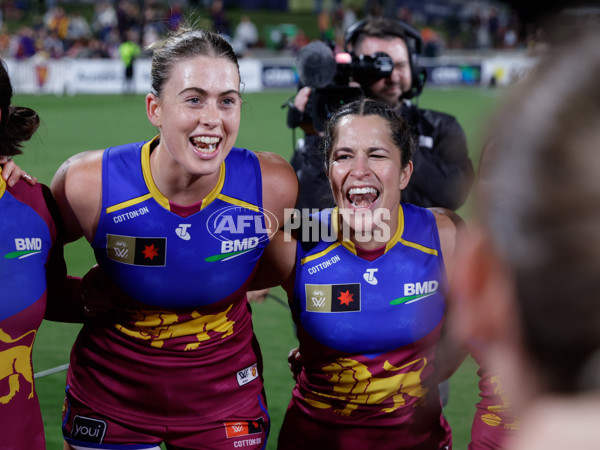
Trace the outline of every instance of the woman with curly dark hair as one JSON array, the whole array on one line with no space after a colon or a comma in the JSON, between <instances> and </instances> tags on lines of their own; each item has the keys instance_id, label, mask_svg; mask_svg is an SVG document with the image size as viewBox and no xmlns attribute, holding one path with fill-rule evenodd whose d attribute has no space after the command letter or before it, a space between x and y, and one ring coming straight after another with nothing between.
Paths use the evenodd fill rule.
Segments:
<instances>
[{"instance_id":1,"label":"woman with curly dark hair","mask_svg":"<svg viewBox=\"0 0 600 450\"><path fill-rule=\"evenodd\" d=\"M46 449L41 413L33 381L32 349L37 331L43 319L67 321L80 321L79 308L69 309L64 300L78 301L80 280L67 277L60 236L61 229L58 211L48 187L41 184L29 184L25 179L34 180L15 167L10 158L21 153L22 144L31 138L39 126L39 117L33 109L11 105L13 91L8 72L2 62L0 66L0 159L8 161L0 171L0 209L2 213L0 221L0 281L2 288L0 303L0 427L3 448ZM5 177L6 171L12 174Z\"/></svg>"}]
</instances>

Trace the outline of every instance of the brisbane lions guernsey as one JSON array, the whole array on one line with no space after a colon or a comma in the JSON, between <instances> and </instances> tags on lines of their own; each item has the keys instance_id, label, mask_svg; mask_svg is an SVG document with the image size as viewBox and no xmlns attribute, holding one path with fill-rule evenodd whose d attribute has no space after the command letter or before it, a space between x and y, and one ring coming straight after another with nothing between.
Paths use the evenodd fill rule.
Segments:
<instances>
[{"instance_id":1,"label":"brisbane lions guernsey","mask_svg":"<svg viewBox=\"0 0 600 450\"><path fill-rule=\"evenodd\" d=\"M476 406L476 410L471 430L471 441L468 446L468 450L486 450L506 447L506 442L511 439L519 425L516 415L511 412L510 402L504 392L504 388L499 375L492 372L486 366L484 360L485 348L472 345L470 350L473 357L479 365L478 373L479 377L479 395L481 399Z\"/></svg>"},{"instance_id":2,"label":"brisbane lions guernsey","mask_svg":"<svg viewBox=\"0 0 600 450\"><path fill-rule=\"evenodd\" d=\"M57 232L55 223L48 209L44 195L49 195L48 188L40 184L30 186L21 180L11 189L0 176L0 206L2 213L0 221L0 283L2 287L0 306L0 421L3 430L0 442L1 448L45 449L44 432L38 399L34 387L32 360L32 349L37 331L45 315L47 296L46 267Z\"/></svg>"},{"instance_id":3,"label":"brisbane lions guernsey","mask_svg":"<svg viewBox=\"0 0 600 450\"><path fill-rule=\"evenodd\" d=\"M150 170L150 154L157 139L150 142L130 144L105 150L102 165L102 210L93 244L97 261L115 283L132 300L117 304L117 318L112 325L86 323L76 342L71 356L72 367L68 375L69 395L92 407L121 419L175 425L205 417L213 418L257 398L262 390L261 363L252 328L250 311L245 294L258 260L269 240L265 227L262 208L262 184L258 158L249 150L233 148L221 166L219 181L213 190L196 209L174 205L156 188Z\"/></svg>"},{"instance_id":4,"label":"brisbane lions guernsey","mask_svg":"<svg viewBox=\"0 0 600 450\"><path fill-rule=\"evenodd\" d=\"M291 305L298 332L301 353L305 362L291 399L300 410L317 421L360 427L396 427L402 440L402 448L441 448L449 443L450 433L448 425L442 415L437 385L430 380L434 370L435 346L439 339L445 310L445 271L435 219L431 211L404 203L400 207L398 228L378 257L370 261L359 256L357 250L349 240L321 240L317 243L300 242L298 246L295 290ZM338 219L337 209L320 211L317 219L336 236Z\"/></svg>"}]
</instances>

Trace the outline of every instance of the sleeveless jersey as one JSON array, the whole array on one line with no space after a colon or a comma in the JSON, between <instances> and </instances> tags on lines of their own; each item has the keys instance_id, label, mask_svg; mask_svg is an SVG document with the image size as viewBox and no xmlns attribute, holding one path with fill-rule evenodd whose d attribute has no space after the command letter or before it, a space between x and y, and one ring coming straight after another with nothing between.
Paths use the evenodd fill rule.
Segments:
<instances>
[{"instance_id":1,"label":"sleeveless jersey","mask_svg":"<svg viewBox=\"0 0 600 450\"><path fill-rule=\"evenodd\" d=\"M0 283L2 291L0 306L0 421L2 428L1 445L10 448L45 449L44 432L38 399L34 387L32 360L32 349L37 331L44 316L47 300L46 267L52 246L56 238L56 227L45 201L43 191L48 189L40 184L30 186L21 180L10 189L0 176L0 207L2 211L0 222Z\"/></svg>"},{"instance_id":2,"label":"sleeveless jersey","mask_svg":"<svg viewBox=\"0 0 600 450\"><path fill-rule=\"evenodd\" d=\"M234 293L251 274L268 240L262 220L262 189L258 159L250 151L233 148L222 165L219 182L212 192L203 200L200 212L184 218L170 211L170 203L155 186L150 171L150 144L138 143L107 149L103 157L103 189L102 212L93 243L97 260L121 289L132 297L147 305L169 308L185 308L211 305Z\"/></svg>"},{"instance_id":3,"label":"sleeveless jersey","mask_svg":"<svg viewBox=\"0 0 600 450\"><path fill-rule=\"evenodd\" d=\"M98 262L120 289L131 297L131 301L117 306L116 321L112 324L85 324L72 351L68 382L70 395L87 405L122 420L176 424L204 417L213 417L257 398L262 390L260 353L252 330L251 317L245 294L258 260L269 239L265 229L262 208L262 184L258 159L248 150L233 148L221 166L219 181L211 193L203 200L199 211L184 218L171 211L171 205L154 184L150 170L150 155L154 142L130 144L105 150L102 165L102 211L92 245Z\"/></svg>"},{"instance_id":4,"label":"sleeveless jersey","mask_svg":"<svg viewBox=\"0 0 600 450\"><path fill-rule=\"evenodd\" d=\"M350 424L354 427L396 427L403 444L402 448L421 448L424 444L430 448L441 448L450 442L450 429L442 415L437 385L430 381L434 368L435 346L439 338L445 310L445 272L435 218L430 211L404 203L400 206L398 229L386 245L384 253L371 262L357 256L355 247L348 241L322 240L316 244L298 243L295 288L291 306L297 327L301 353L305 362L291 399L299 409L316 420L339 425ZM318 218L336 237L337 209L321 211Z\"/></svg>"}]
</instances>

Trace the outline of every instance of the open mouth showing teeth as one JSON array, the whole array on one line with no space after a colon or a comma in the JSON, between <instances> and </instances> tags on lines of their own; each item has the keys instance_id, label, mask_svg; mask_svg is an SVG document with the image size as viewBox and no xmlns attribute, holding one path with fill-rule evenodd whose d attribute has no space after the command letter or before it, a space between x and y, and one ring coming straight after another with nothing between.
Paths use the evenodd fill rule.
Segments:
<instances>
[{"instance_id":1,"label":"open mouth showing teeth","mask_svg":"<svg viewBox=\"0 0 600 450\"><path fill-rule=\"evenodd\" d=\"M215 137L201 136L199 137L194 137L190 139L190 141L194 147L203 153L210 153L214 152L217 148L222 138Z\"/></svg>"},{"instance_id":2,"label":"open mouth showing teeth","mask_svg":"<svg viewBox=\"0 0 600 450\"><path fill-rule=\"evenodd\" d=\"M377 200L380 194L375 188L371 187L363 187L361 188L353 188L349 189L347 194L347 198L353 207L358 208L363 207L367 207Z\"/></svg>"}]
</instances>

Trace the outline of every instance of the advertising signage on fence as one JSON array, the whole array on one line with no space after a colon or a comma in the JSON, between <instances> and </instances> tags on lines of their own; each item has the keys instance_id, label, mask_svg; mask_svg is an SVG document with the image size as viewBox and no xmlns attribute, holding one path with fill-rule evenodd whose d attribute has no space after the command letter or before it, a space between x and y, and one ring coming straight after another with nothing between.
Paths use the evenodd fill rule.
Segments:
<instances>
[{"instance_id":1,"label":"advertising signage on fence","mask_svg":"<svg viewBox=\"0 0 600 450\"><path fill-rule=\"evenodd\" d=\"M244 58L239 60L239 66L242 85L242 92L260 92L262 89L262 65L261 60Z\"/></svg>"},{"instance_id":2,"label":"advertising signage on fence","mask_svg":"<svg viewBox=\"0 0 600 450\"><path fill-rule=\"evenodd\" d=\"M71 88L73 93L108 93L122 92L124 84L124 69L120 60L74 60L71 67L72 73L72 85L67 87L68 91Z\"/></svg>"},{"instance_id":3,"label":"advertising signage on fence","mask_svg":"<svg viewBox=\"0 0 600 450\"><path fill-rule=\"evenodd\" d=\"M124 92L124 68L120 60L79 59L43 60L32 58L26 60L6 60L16 94L43 94L50 93L58 95L93 94L116 94ZM536 63L536 59L520 54L505 54L486 58L461 57L457 56L452 59L437 60L433 58L424 58L419 61L421 66L427 70L427 86L476 86L507 85L517 82L527 74ZM295 90L298 86L299 80L295 65L291 58L265 59L242 58L239 63L242 86L242 92L259 92L263 90L276 89ZM150 72L152 63L148 58L136 60L134 64L134 93L145 94L151 90Z\"/></svg>"},{"instance_id":4,"label":"advertising signage on fence","mask_svg":"<svg viewBox=\"0 0 600 450\"><path fill-rule=\"evenodd\" d=\"M508 54L486 59L482 61L482 78L481 83L485 86L494 86L496 85L503 86L515 84L528 75L531 70L537 63L537 58L520 54L512 55Z\"/></svg>"},{"instance_id":5,"label":"advertising signage on fence","mask_svg":"<svg viewBox=\"0 0 600 450\"><path fill-rule=\"evenodd\" d=\"M481 81L481 65L474 65L470 64L466 65L456 64L446 64L442 65L436 65L425 67L427 72L427 85L446 86L473 85L480 85Z\"/></svg>"},{"instance_id":6,"label":"advertising signage on fence","mask_svg":"<svg viewBox=\"0 0 600 450\"><path fill-rule=\"evenodd\" d=\"M263 65L262 82L264 88L295 88L298 84L298 76L294 66L290 65L278 65L266 64Z\"/></svg>"}]
</instances>

